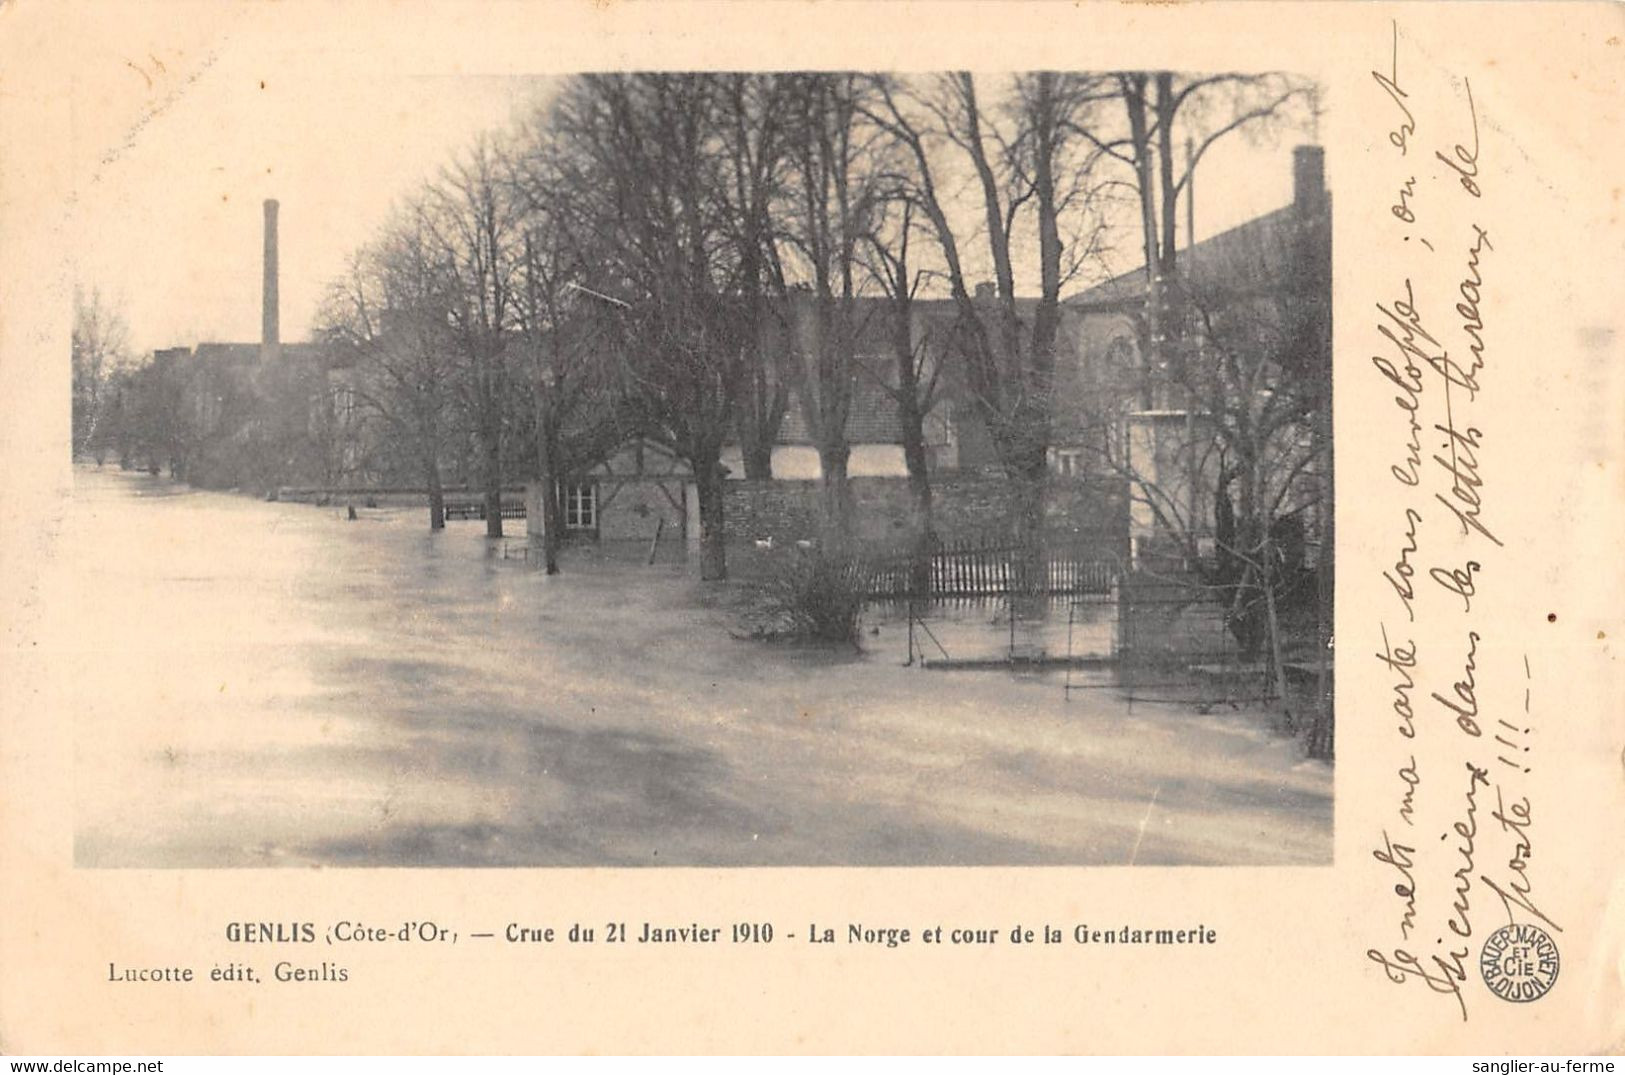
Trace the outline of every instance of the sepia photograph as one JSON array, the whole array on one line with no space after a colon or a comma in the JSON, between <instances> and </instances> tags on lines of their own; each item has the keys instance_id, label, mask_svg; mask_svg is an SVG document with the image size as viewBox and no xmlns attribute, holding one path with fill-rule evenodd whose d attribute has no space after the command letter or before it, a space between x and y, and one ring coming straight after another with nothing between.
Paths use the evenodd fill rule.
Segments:
<instances>
[{"instance_id":1,"label":"sepia photograph","mask_svg":"<svg viewBox=\"0 0 1625 1075\"><path fill-rule=\"evenodd\" d=\"M196 1057L331 1055L407 1068L450 1055L772 1054L1421 1057L1464 1071L1600 1071L1625 1040L1624 558L1625 362L1621 362L1620 9L1600 3L1274 3L440 0L14 0L0 5L0 832L0 1051L37 1070L187 1071Z\"/></svg>"},{"instance_id":2,"label":"sepia photograph","mask_svg":"<svg viewBox=\"0 0 1625 1075\"><path fill-rule=\"evenodd\" d=\"M57 552L74 582L85 673L65 685L74 745L73 858L78 867L561 866L1330 865L1333 794L1332 233L1321 85L1292 73L1147 71L620 71L539 77L335 78L290 88L245 78L156 114L129 153L88 163L74 261L71 501ZM131 77L159 75L154 54Z\"/></svg>"}]
</instances>

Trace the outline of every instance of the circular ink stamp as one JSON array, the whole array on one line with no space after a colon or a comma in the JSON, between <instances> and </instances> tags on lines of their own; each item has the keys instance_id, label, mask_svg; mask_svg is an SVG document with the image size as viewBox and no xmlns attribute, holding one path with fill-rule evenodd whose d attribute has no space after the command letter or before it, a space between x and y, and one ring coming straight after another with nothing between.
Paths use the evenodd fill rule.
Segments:
<instances>
[{"instance_id":1,"label":"circular ink stamp","mask_svg":"<svg viewBox=\"0 0 1625 1075\"><path fill-rule=\"evenodd\" d=\"M1480 970L1486 985L1497 997L1510 1002L1525 1003L1539 999L1551 989L1559 973L1560 959L1555 941L1544 929L1531 924L1518 923L1499 928L1487 938L1480 957Z\"/></svg>"}]
</instances>

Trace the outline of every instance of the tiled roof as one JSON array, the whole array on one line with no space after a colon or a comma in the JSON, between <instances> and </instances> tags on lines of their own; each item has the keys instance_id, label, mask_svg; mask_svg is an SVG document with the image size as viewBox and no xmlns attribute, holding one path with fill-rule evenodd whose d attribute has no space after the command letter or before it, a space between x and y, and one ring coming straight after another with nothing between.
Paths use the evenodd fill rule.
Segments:
<instances>
[{"instance_id":1,"label":"tiled roof","mask_svg":"<svg viewBox=\"0 0 1625 1075\"><path fill-rule=\"evenodd\" d=\"M898 444L902 440L896 402L886 386L896 384L895 361L888 355L859 357L860 369L852 375L852 395L846 431L849 444ZM805 419L805 413L799 400L793 393L789 406L780 428L777 444L812 444L813 438Z\"/></svg>"}]
</instances>

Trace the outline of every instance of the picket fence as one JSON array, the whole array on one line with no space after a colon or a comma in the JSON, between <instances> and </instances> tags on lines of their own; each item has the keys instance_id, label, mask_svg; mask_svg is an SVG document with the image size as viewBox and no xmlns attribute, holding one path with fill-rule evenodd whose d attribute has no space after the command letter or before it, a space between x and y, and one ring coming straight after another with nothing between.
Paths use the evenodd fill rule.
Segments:
<instances>
[{"instance_id":1,"label":"picket fence","mask_svg":"<svg viewBox=\"0 0 1625 1075\"><path fill-rule=\"evenodd\" d=\"M1028 550L1019 545L960 541L945 544L930 552L855 561L849 569L851 579L867 598L879 600L912 597L959 597L1022 594L1110 594L1120 569L1115 562L1070 551L1047 551L1038 563L1030 563Z\"/></svg>"}]
</instances>

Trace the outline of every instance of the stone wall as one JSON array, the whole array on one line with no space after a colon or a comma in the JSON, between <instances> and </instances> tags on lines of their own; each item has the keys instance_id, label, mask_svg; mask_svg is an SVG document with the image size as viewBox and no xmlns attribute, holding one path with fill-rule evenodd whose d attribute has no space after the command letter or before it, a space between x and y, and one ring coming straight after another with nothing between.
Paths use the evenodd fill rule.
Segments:
<instances>
[{"instance_id":1,"label":"stone wall","mask_svg":"<svg viewBox=\"0 0 1625 1075\"><path fill-rule=\"evenodd\" d=\"M771 539L776 547L816 538L819 533L821 482L804 480L738 481L726 482L725 517L731 543L748 544ZM1011 485L1001 474L979 473L940 473L932 477L933 513L938 536L945 540L980 539L995 541L1012 535L1018 505ZM1056 477L1044 493L1047 538L1070 547L1094 547L1102 555L1126 555L1127 537L1126 497L1100 485ZM907 548L914 537L914 500L905 477L855 477L848 480L854 504L854 529L857 542L868 551Z\"/></svg>"}]
</instances>

